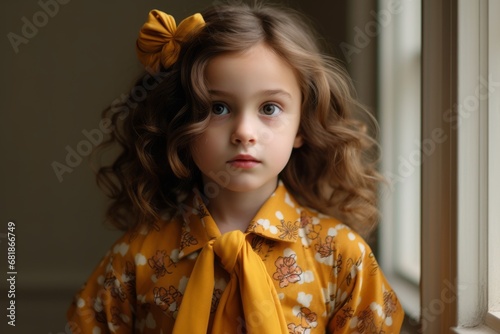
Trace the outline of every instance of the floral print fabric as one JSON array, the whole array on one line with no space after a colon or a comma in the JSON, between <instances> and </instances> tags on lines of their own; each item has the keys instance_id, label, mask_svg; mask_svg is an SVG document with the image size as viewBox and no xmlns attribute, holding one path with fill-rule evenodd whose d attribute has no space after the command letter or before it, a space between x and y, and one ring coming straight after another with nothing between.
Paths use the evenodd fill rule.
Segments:
<instances>
[{"instance_id":1,"label":"floral print fabric","mask_svg":"<svg viewBox=\"0 0 500 334\"><path fill-rule=\"evenodd\" d=\"M261 259L275 287L286 321L289 333L399 333L404 314L397 298L380 269L368 245L358 234L335 219L300 206L280 183L275 192L263 206L249 225L245 235L253 250ZM180 207L181 215L169 221L158 222L153 228L142 227L126 233L114 244L77 295L68 312L68 318L74 333L171 333L182 302L186 286L201 249L210 241L220 236L220 232L205 206L200 196L194 195ZM228 274L217 261L214 268L214 288L210 305L211 317L215 314L222 295L229 280ZM227 328L227 333L246 333L245 318L243 314L238 320L236 328Z\"/></svg>"}]
</instances>

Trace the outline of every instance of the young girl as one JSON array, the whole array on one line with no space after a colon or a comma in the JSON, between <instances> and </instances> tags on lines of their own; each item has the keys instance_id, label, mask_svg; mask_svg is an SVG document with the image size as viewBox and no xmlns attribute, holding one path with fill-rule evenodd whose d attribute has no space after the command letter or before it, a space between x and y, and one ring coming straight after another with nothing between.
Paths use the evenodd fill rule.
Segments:
<instances>
[{"instance_id":1,"label":"young girl","mask_svg":"<svg viewBox=\"0 0 500 334\"><path fill-rule=\"evenodd\" d=\"M380 179L367 153L373 144L364 127L353 119L352 112L357 108L348 78L333 59L321 53L314 34L295 11L264 5L217 5L186 19L177 26L172 17L157 10L152 11L136 42L139 58L148 71L133 89L129 100L107 110L115 130L107 144L118 143L123 150L111 166L99 168L98 180L109 192L112 199L107 215L112 224L127 231L113 246L76 297L67 315L74 333L326 333L399 333L403 312L394 292L384 277L369 247L358 233L369 231L376 221L376 186Z\"/></svg>"}]
</instances>

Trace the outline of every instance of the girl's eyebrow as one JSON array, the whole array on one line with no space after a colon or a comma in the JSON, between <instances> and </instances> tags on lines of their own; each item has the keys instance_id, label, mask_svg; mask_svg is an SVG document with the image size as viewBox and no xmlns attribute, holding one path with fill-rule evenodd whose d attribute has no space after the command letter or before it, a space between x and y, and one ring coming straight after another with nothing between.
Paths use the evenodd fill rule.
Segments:
<instances>
[{"instance_id":1,"label":"girl's eyebrow","mask_svg":"<svg viewBox=\"0 0 500 334\"><path fill-rule=\"evenodd\" d=\"M264 90L260 91L255 94L257 96L271 97L278 96L282 96L291 100L292 100L292 95L288 92L284 90L280 89L273 89L269 90ZM220 90L208 90L208 93L211 95L225 97L230 97L234 95L234 94Z\"/></svg>"}]
</instances>

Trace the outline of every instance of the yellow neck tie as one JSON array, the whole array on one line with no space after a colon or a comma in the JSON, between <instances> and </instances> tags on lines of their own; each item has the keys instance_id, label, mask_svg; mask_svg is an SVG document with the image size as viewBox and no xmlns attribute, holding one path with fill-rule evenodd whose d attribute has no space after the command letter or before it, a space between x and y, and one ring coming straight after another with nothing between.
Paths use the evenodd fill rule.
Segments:
<instances>
[{"instance_id":1,"label":"yellow neck tie","mask_svg":"<svg viewBox=\"0 0 500 334\"><path fill-rule=\"evenodd\" d=\"M224 234L206 244L200 253L189 280L173 330L173 334L204 334L208 332L208 328L214 283L214 254L217 254L224 268L230 275L230 280L223 293L216 311L211 332L215 334L238 333L255 333L288 334L287 326L275 288L260 257L253 250L241 231L233 231Z\"/></svg>"}]
</instances>

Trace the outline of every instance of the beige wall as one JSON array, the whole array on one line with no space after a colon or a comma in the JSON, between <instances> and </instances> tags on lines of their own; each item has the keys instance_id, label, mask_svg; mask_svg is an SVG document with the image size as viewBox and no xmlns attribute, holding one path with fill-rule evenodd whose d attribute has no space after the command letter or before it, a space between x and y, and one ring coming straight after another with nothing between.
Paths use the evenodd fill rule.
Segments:
<instances>
[{"instance_id":1,"label":"beige wall","mask_svg":"<svg viewBox=\"0 0 500 334\"><path fill-rule=\"evenodd\" d=\"M64 315L72 296L87 277L119 233L102 226L105 200L96 186L93 175L86 161L74 165L71 173L64 173L59 180L51 166L55 161L66 165L67 147L84 149L81 143L87 139L82 132L98 128L101 110L122 94L126 93L141 68L135 56L134 45L138 30L145 19L149 9L156 8L169 11L177 17L183 18L213 2L208 0L177 1L169 4L165 1L93 1L61 0L57 13L43 22L42 8L37 0L28 0L20 2L0 2L0 31L4 36L1 43L0 124L0 250L1 276L5 277L7 221L13 221L16 225L17 270L16 293L16 333L67 333ZM315 19L337 54L341 56L338 44L347 38L353 27L346 15L346 2L333 6L329 0L294 1ZM24 31L32 35L19 45L17 54L6 36L11 32L22 36L23 16L32 22L34 14L40 26L36 32ZM6 281L3 277L0 281L1 292L0 309L6 310ZM1 333L14 332L10 326L6 332L6 317L2 314L0 328ZM370 97L374 89L368 89L366 95ZM41 0L53 4L55 0Z\"/></svg>"}]
</instances>

